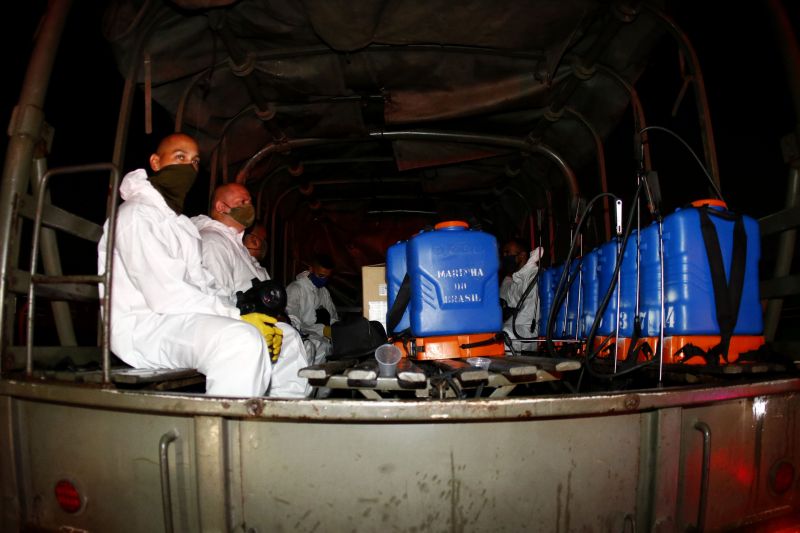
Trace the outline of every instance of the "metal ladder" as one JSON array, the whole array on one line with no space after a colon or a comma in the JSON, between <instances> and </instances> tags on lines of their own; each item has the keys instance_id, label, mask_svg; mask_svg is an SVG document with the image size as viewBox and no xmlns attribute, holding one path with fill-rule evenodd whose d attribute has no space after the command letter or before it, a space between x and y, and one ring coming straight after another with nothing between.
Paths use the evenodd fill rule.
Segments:
<instances>
[{"instance_id":1,"label":"metal ladder","mask_svg":"<svg viewBox=\"0 0 800 533\"><path fill-rule=\"evenodd\" d=\"M50 286L61 299L76 299L87 296L74 289L81 285L96 285L104 287L101 298L101 320L100 343L102 354L102 385L110 385L110 284L112 276L113 253L117 205L116 198L119 185L119 171L113 163L97 163L84 165L68 166L48 170L42 177L36 194L30 264L30 276L28 286L28 304L26 350L26 376L33 377L35 297L37 286ZM111 174L107 198L106 215L108 222L108 233L106 241L106 257L103 275L53 275L37 274L40 238L43 224L91 241L96 233L98 226L92 222L45 203L47 187L51 177L57 175L107 171ZM86 231L87 226L92 231ZM25 204L24 197L21 203Z\"/></svg>"}]
</instances>

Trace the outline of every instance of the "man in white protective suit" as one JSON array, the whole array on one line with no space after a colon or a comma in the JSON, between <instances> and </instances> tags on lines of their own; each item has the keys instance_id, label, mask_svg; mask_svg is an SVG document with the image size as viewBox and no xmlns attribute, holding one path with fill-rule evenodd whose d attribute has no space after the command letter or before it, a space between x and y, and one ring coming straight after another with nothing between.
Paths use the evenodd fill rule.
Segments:
<instances>
[{"instance_id":1,"label":"man in white protective suit","mask_svg":"<svg viewBox=\"0 0 800 533\"><path fill-rule=\"evenodd\" d=\"M135 368L194 368L206 376L206 394L222 396L262 396L269 386L272 369L269 352L281 341L280 331L272 326L274 319L255 313L242 316L202 264L200 235L190 220L182 214L184 200L196 177L199 165L198 144L188 135L177 133L165 137L149 160L153 175L149 177L143 168L126 174L119 189L123 200L118 210L113 256L113 275L111 287L111 350L124 361ZM98 271L104 271L108 220L98 247Z\"/></svg>"},{"instance_id":2,"label":"man in white protective suit","mask_svg":"<svg viewBox=\"0 0 800 533\"><path fill-rule=\"evenodd\" d=\"M529 341L538 335L539 327L538 320L540 315L538 285L531 287L523 302L521 299L538 272L538 264L543 252L541 246L529 254L524 246L518 241L513 239L504 243L501 249L501 265L505 275L501 283L499 294L501 299L505 301L504 312L504 324L503 329L511 339L517 339L512 341L515 350L536 350L536 343ZM518 339L528 339L527 342Z\"/></svg>"},{"instance_id":3,"label":"man in white protective suit","mask_svg":"<svg viewBox=\"0 0 800 533\"><path fill-rule=\"evenodd\" d=\"M287 286L287 302L286 311L293 324L297 329L306 334L314 342L317 349L316 362L320 362L332 352L331 337L331 325L338 321L338 314L326 286L333 272L333 262L329 256L320 254L313 259L309 269L298 274L295 280Z\"/></svg>"},{"instance_id":4,"label":"man in white protective suit","mask_svg":"<svg viewBox=\"0 0 800 533\"><path fill-rule=\"evenodd\" d=\"M193 217L192 221L200 232L203 245L203 263L235 305L237 291L244 292L251 288L253 278L262 281L271 279L266 271L251 254L243 243L243 231L254 223L255 213L250 194L246 187L236 182L217 187L214 193L209 217L204 215ZM313 363L299 334L290 324L280 321L275 325L283 331L282 347L276 359L274 355L271 382L267 395L272 397L295 398L308 397L312 390L307 379L298 377L298 371Z\"/></svg>"}]
</instances>

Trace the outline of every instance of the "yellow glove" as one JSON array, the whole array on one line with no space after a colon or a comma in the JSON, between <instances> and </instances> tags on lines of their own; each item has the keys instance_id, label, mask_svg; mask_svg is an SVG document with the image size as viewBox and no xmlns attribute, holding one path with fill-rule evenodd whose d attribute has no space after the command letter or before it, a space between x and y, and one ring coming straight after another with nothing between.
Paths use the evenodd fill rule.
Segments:
<instances>
[{"instance_id":1,"label":"yellow glove","mask_svg":"<svg viewBox=\"0 0 800 533\"><path fill-rule=\"evenodd\" d=\"M331 326L324 326L323 330L323 334L326 338L330 339L331 337Z\"/></svg>"},{"instance_id":2,"label":"yellow glove","mask_svg":"<svg viewBox=\"0 0 800 533\"><path fill-rule=\"evenodd\" d=\"M281 349L283 332L276 324L278 320L273 317L260 313L249 313L241 316L242 320L256 327L263 337L270 352L272 362L276 362Z\"/></svg>"}]
</instances>

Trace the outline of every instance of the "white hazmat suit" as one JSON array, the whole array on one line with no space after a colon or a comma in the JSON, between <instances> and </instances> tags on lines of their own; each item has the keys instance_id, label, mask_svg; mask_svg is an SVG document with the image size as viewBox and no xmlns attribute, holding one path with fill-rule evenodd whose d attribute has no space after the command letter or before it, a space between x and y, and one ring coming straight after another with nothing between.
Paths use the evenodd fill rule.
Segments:
<instances>
[{"instance_id":1,"label":"white hazmat suit","mask_svg":"<svg viewBox=\"0 0 800 533\"><path fill-rule=\"evenodd\" d=\"M204 215L200 215L191 219L199 231L202 241L202 249L203 263L226 292L234 306L236 291L245 291L252 287L252 279L256 278L261 281L270 279L268 273L249 253L242 241L243 232L238 232L233 228ZM271 397L294 398L308 397L312 391L307 379L297 376L299 370L313 363L313 354L308 354L300 334L289 324L279 321L276 325L283 331L283 339L278 360L273 364L271 382L267 395Z\"/></svg>"},{"instance_id":2,"label":"white hazmat suit","mask_svg":"<svg viewBox=\"0 0 800 533\"><path fill-rule=\"evenodd\" d=\"M338 315L328 290L324 287L319 288L314 285L309 278L309 271L304 271L296 276L296 280L287 286L287 303L286 310L294 326L302 332L307 333L316 347L315 363L321 363L326 356L330 354L332 346L329 339L324 336L324 325L316 323L316 310L321 306L329 312L331 325L338 320Z\"/></svg>"},{"instance_id":3,"label":"white hazmat suit","mask_svg":"<svg viewBox=\"0 0 800 533\"><path fill-rule=\"evenodd\" d=\"M204 215L200 215L191 218L200 233L203 244L203 264L212 274L216 280L218 285L225 289L246 290L251 287L251 281L254 277L261 281L271 279L268 273L249 252L242 242L243 232L238 232L233 228Z\"/></svg>"},{"instance_id":4,"label":"white hazmat suit","mask_svg":"<svg viewBox=\"0 0 800 533\"><path fill-rule=\"evenodd\" d=\"M532 251L528 260L522 267L510 276L506 276L500 286L500 297L511 307L517 307L516 320L512 315L504 323L503 330L513 339L524 337L532 338L538 336L539 300L538 286L534 286L528 294L524 302L520 301L525 290L538 272L538 263L544 250L540 247ZM535 349L535 344L531 342L513 341L514 348L531 350ZM533 330L531 330L531 322L536 319ZM514 332L514 324L518 335Z\"/></svg>"},{"instance_id":5,"label":"white hazmat suit","mask_svg":"<svg viewBox=\"0 0 800 533\"><path fill-rule=\"evenodd\" d=\"M118 211L113 261L110 349L122 360L135 368L195 368L206 376L206 392L211 395L228 396L255 396L264 394L269 384L272 369L264 339L255 327L240 320L239 313L202 265L200 235L190 220L169 208L161 195L149 182L145 170L139 169L126 174L119 189L124 201ZM104 271L107 223L98 246L98 272Z\"/></svg>"}]
</instances>

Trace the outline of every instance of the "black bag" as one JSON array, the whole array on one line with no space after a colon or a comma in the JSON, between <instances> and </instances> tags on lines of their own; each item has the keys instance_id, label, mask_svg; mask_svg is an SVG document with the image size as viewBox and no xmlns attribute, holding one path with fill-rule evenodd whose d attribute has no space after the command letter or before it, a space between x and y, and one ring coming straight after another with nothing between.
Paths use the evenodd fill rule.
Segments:
<instances>
[{"instance_id":1,"label":"black bag","mask_svg":"<svg viewBox=\"0 0 800 533\"><path fill-rule=\"evenodd\" d=\"M364 357L373 355L375 350L383 344L387 343L387 336L382 324L377 321L372 321L360 316L333 323L331 329L332 352L327 359L332 360Z\"/></svg>"},{"instance_id":2,"label":"black bag","mask_svg":"<svg viewBox=\"0 0 800 533\"><path fill-rule=\"evenodd\" d=\"M330 326L330 319L331 319L329 311L321 306L315 310L315 324L322 324L326 326Z\"/></svg>"}]
</instances>

